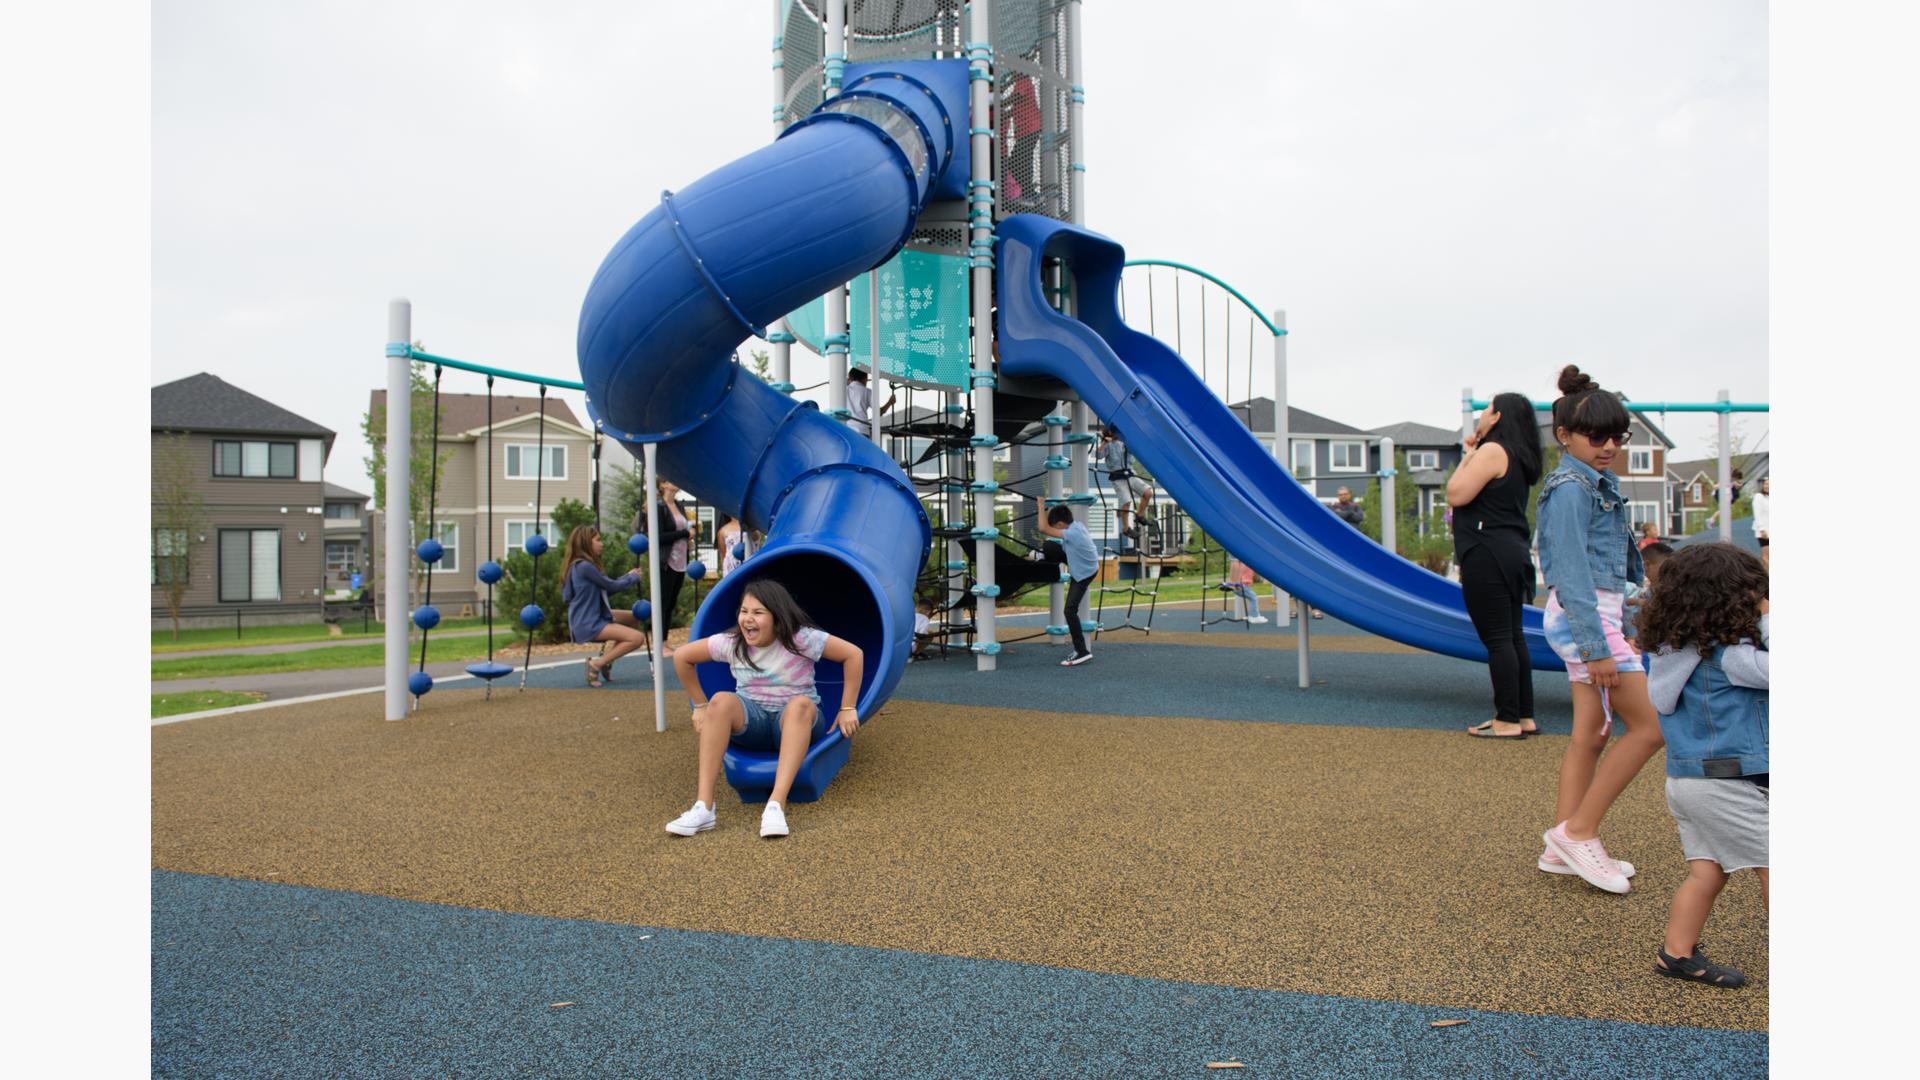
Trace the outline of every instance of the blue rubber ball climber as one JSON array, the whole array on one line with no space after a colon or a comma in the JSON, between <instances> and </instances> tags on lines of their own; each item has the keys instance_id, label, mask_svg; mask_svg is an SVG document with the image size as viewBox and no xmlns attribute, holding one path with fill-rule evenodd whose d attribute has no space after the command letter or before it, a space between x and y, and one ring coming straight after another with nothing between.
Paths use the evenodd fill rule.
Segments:
<instances>
[{"instance_id":1,"label":"blue rubber ball climber","mask_svg":"<svg viewBox=\"0 0 1920 1080\"><path fill-rule=\"evenodd\" d=\"M747 558L746 548L744 542L737 542L732 549L732 556L737 561L743 561Z\"/></svg>"},{"instance_id":2,"label":"blue rubber ball climber","mask_svg":"<svg viewBox=\"0 0 1920 1080\"><path fill-rule=\"evenodd\" d=\"M685 573L688 578L695 581L701 580L706 576L707 568L703 562L696 560L688 563Z\"/></svg>"},{"instance_id":3,"label":"blue rubber ball climber","mask_svg":"<svg viewBox=\"0 0 1920 1080\"><path fill-rule=\"evenodd\" d=\"M437 626L441 619L441 614L435 606L429 604L421 606L412 613L412 620L416 626L424 630L430 630Z\"/></svg>"},{"instance_id":4,"label":"blue rubber ball climber","mask_svg":"<svg viewBox=\"0 0 1920 1080\"><path fill-rule=\"evenodd\" d=\"M652 611L652 606L649 600L642 599L633 604L632 613L637 621L643 624L650 622Z\"/></svg>"},{"instance_id":5,"label":"blue rubber ball climber","mask_svg":"<svg viewBox=\"0 0 1920 1080\"><path fill-rule=\"evenodd\" d=\"M527 538L524 546L528 555L537 557L545 553L549 548L549 543L544 535L537 533Z\"/></svg>"},{"instance_id":6,"label":"blue rubber ball climber","mask_svg":"<svg viewBox=\"0 0 1920 1080\"><path fill-rule=\"evenodd\" d=\"M416 550L417 557L424 563L431 564L438 562L443 556L444 550L442 543L436 539L430 538L420 542Z\"/></svg>"},{"instance_id":7,"label":"blue rubber ball climber","mask_svg":"<svg viewBox=\"0 0 1920 1080\"><path fill-rule=\"evenodd\" d=\"M522 608L519 614L520 620L524 626L530 629L537 627L543 622L545 617L542 609L537 604L529 604Z\"/></svg>"},{"instance_id":8,"label":"blue rubber ball climber","mask_svg":"<svg viewBox=\"0 0 1920 1080\"><path fill-rule=\"evenodd\" d=\"M491 585L498 583L504 576L504 568L497 562L489 560L480 565L477 570L477 578L482 584Z\"/></svg>"},{"instance_id":9,"label":"blue rubber ball climber","mask_svg":"<svg viewBox=\"0 0 1920 1080\"><path fill-rule=\"evenodd\" d=\"M647 536L641 533L635 533L628 538L627 545L631 553L637 556L645 554L648 549L649 544Z\"/></svg>"},{"instance_id":10,"label":"blue rubber ball climber","mask_svg":"<svg viewBox=\"0 0 1920 1080\"><path fill-rule=\"evenodd\" d=\"M431 690L434 682L431 675L423 671L416 671L409 676L408 685L410 693L416 697L422 696Z\"/></svg>"}]
</instances>

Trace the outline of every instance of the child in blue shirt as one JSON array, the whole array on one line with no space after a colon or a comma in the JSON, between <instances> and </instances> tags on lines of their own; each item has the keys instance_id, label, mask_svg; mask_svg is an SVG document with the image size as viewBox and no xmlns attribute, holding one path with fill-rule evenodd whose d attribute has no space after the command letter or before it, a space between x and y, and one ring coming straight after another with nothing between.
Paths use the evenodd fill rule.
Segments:
<instances>
[{"instance_id":1,"label":"child in blue shirt","mask_svg":"<svg viewBox=\"0 0 1920 1080\"><path fill-rule=\"evenodd\" d=\"M1768 571L1762 561L1734 544L1692 544L1668 558L1640 613L1642 644L1650 650L1650 695L1667 741L1667 800L1680 832L1689 874L1675 894L1655 970L1663 975L1730 989L1745 984L1745 975L1735 968L1710 961L1698 947L1701 931L1730 873L1752 868L1769 897L1769 723L1770 649L1767 605Z\"/></svg>"},{"instance_id":2,"label":"child in blue shirt","mask_svg":"<svg viewBox=\"0 0 1920 1080\"><path fill-rule=\"evenodd\" d=\"M1083 635L1081 608L1089 587L1098 574L1099 561L1096 549L1084 525L1074 519L1071 509L1064 504L1046 508L1043 496L1036 495L1036 511L1039 516L1039 529L1043 534L1060 542L1066 557L1070 583L1065 603L1065 616L1074 649L1073 656L1060 662L1061 666L1077 666L1090 660L1092 655Z\"/></svg>"}]
</instances>

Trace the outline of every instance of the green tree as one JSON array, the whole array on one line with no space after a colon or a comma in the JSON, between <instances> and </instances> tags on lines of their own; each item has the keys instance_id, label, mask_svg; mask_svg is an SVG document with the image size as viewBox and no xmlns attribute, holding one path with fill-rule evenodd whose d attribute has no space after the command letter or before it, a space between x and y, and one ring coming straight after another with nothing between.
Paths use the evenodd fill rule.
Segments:
<instances>
[{"instance_id":1,"label":"green tree","mask_svg":"<svg viewBox=\"0 0 1920 1080\"><path fill-rule=\"evenodd\" d=\"M770 366L770 356L765 350L752 350L749 354L751 365L757 376L764 382L773 382Z\"/></svg>"},{"instance_id":2,"label":"green tree","mask_svg":"<svg viewBox=\"0 0 1920 1080\"><path fill-rule=\"evenodd\" d=\"M200 478L200 459L187 432L168 432L155 439L151 469L152 493L150 545L152 562L151 583L162 590L172 625L173 638L178 640L180 610L191 581L190 540L204 526L205 514Z\"/></svg>"},{"instance_id":3,"label":"green tree","mask_svg":"<svg viewBox=\"0 0 1920 1080\"><path fill-rule=\"evenodd\" d=\"M440 451L436 462L434 452L434 388L426 375L426 364L414 362L410 374L410 395L409 504L407 511L411 537L422 539L428 536L429 489L436 470L443 469L452 452L451 447ZM371 452L364 462L374 490L373 505L384 513L391 513L386 496L387 464L386 405L372 405L362 419L362 435ZM409 578L407 585L410 608L422 571L417 559L408 558ZM423 343L416 341L413 348L424 351Z\"/></svg>"}]
</instances>

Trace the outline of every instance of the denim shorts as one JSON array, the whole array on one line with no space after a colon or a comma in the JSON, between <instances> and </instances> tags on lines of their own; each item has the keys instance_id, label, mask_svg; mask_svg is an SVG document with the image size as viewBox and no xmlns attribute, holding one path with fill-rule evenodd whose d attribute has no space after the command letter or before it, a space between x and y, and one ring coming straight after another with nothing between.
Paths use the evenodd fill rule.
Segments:
<instances>
[{"instance_id":1,"label":"denim shorts","mask_svg":"<svg viewBox=\"0 0 1920 1080\"><path fill-rule=\"evenodd\" d=\"M768 707L742 695L736 695L742 704L745 716L745 728L731 736L730 745L738 749L762 751L778 751L781 738L781 709ZM810 744L824 736L829 724L816 693L807 696L815 704L817 712L810 738Z\"/></svg>"}]
</instances>

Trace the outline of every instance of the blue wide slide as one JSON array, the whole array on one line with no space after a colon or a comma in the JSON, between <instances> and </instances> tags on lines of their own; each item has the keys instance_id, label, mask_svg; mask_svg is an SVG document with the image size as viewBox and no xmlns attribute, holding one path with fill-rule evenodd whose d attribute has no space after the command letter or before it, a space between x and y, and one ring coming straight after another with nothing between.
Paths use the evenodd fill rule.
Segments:
<instances>
[{"instance_id":1,"label":"blue wide slide","mask_svg":"<svg viewBox=\"0 0 1920 1080\"><path fill-rule=\"evenodd\" d=\"M695 637L731 628L746 579L765 575L781 580L820 627L859 646L865 654L858 713L870 718L898 684L911 648L915 582L932 543L930 526L909 479L886 453L839 422L765 384L737 362L733 351L772 320L893 257L929 200L961 198L968 176L966 61L951 60L851 66L842 92L763 147L670 194L624 235L599 267L583 304L576 347L590 411L606 432L639 453L642 444L656 443L660 471L694 494L768 535L744 572L718 582L693 620ZM833 731L812 746L789 798L815 800L848 757L848 741ZM774 780L775 754L728 750L727 779L748 801L765 800ZM824 712L837 710L842 690L841 666L826 662L816 674ZM707 693L734 689L728 666L711 662L698 671Z\"/></svg>"},{"instance_id":2,"label":"blue wide slide","mask_svg":"<svg viewBox=\"0 0 1920 1080\"><path fill-rule=\"evenodd\" d=\"M1019 214L999 224L996 265L999 278L998 342L1004 375L1051 378L1072 387L1102 419L1115 425L1134 452L1201 527L1263 576L1304 600L1374 634L1446 655L1484 662L1487 654L1465 613L1460 586L1394 555L1338 519L1291 476L1170 347L1125 325L1116 308L1125 251L1107 237L1049 218ZM1076 284L1077 320L1053 310L1042 291L1042 259L1065 258ZM1543 637L1539 608L1525 608L1525 624L1532 666L1543 671L1564 668Z\"/></svg>"}]
</instances>

